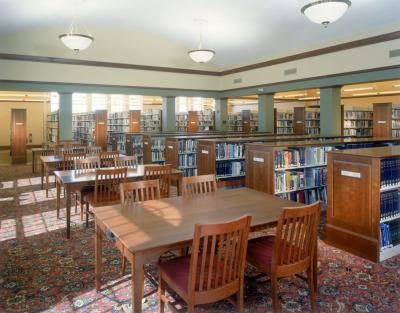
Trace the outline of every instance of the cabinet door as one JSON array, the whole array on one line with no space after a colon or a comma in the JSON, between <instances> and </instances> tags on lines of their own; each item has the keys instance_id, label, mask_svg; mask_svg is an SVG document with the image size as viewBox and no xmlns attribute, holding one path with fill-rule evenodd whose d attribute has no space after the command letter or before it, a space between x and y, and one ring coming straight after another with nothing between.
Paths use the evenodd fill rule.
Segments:
<instances>
[{"instance_id":1,"label":"cabinet door","mask_svg":"<svg viewBox=\"0 0 400 313\"><path fill-rule=\"evenodd\" d=\"M258 151L254 149L247 148L246 157L246 186L253 189L271 194L274 194L274 160L270 151Z\"/></svg>"},{"instance_id":2,"label":"cabinet door","mask_svg":"<svg viewBox=\"0 0 400 313\"><path fill-rule=\"evenodd\" d=\"M296 107L295 106L294 111L293 130L294 134L304 134L305 132L305 108L303 107Z\"/></svg>"},{"instance_id":3,"label":"cabinet door","mask_svg":"<svg viewBox=\"0 0 400 313\"><path fill-rule=\"evenodd\" d=\"M189 111L188 114L188 132L197 132L198 130L198 113L195 111Z\"/></svg>"},{"instance_id":4,"label":"cabinet door","mask_svg":"<svg viewBox=\"0 0 400 313\"><path fill-rule=\"evenodd\" d=\"M391 103L375 103L373 106L373 137L392 137L392 127L391 123L392 117L392 107Z\"/></svg>"},{"instance_id":5,"label":"cabinet door","mask_svg":"<svg viewBox=\"0 0 400 313\"><path fill-rule=\"evenodd\" d=\"M243 110L242 113L242 128L244 133L250 133L251 129L250 124L250 110Z\"/></svg>"},{"instance_id":6,"label":"cabinet door","mask_svg":"<svg viewBox=\"0 0 400 313\"><path fill-rule=\"evenodd\" d=\"M13 164L20 163L26 163L26 143L27 139L26 116L26 109L12 109L11 114L11 155Z\"/></svg>"}]
</instances>

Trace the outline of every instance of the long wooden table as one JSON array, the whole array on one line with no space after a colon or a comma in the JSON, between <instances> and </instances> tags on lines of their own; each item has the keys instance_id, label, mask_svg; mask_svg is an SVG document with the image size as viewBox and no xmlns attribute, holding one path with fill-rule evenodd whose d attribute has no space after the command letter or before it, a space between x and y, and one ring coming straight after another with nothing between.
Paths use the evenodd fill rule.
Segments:
<instances>
[{"instance_id":1,"label":"long wooden table","mask_svg":"<svg viewBox=\"0 0 400 313\"><path fill-rule=\"evenodd\" d=\"M61 196L61 186L65 187L66 205L66 230L67 238L70 238L71 203L71 197L73 192L81 189L86 186L93 186L96 180L95 171L84 173L85 174L79 173L75 170L69 170L65 171L54 171L56 181L57 201L57 212L60 208ZM143 180L144 176L144 165L138 165L136 169L128 168L127 175L127 180L132 181ZM176 169L172 169L171 178L171 183L176 185L178 193L178 195L181 195L183 172Z\"/></svg>"},{"instance_id":2,"label":"long wooden table","mask_svg":"<svg viewBox=\"0 0 400 313\"><path fill-rule=\"evenodd\" d=\"M102 254L102 244L103 234L108 230L112 232L116 239L116 245L125 257L130 261L132 270L132 294L133 312L141 313L144 277L143 264L155 261L166 251L178 249L191 243L194 232L195 223L214 223L223 222L240 217L247 214L252 216L251 227L255 230L276 225L283 207L290 207L299 206L299 203L281 199L272 195L246 188L218 191L213 195L194 197L179 197L143 202L124 209L119 205L93 208L96 231L95 245L96 265L95 269L96 277L96 289L101 290ZM313 270L316 276L316 265Z\"/></svg>"}]
</instances>

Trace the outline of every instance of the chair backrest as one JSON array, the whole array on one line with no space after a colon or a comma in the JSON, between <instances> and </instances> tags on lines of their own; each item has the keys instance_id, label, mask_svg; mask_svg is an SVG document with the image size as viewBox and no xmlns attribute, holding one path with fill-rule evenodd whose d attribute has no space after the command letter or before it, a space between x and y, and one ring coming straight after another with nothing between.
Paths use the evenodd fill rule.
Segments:
<instances>
[{"instance_id":1,"label":"chair backrest","mask_svg":"<svg viewBox=\"0 0 400 313\"><path fill-rule=\"evenodd\" d=\"M216 180L214 174L205 175L195 176L184 177L182 181L182 192L184 196L195 196L203 194L215 193L216 189Z\"/></svg>"},{"instance_id":2,"label":"chair backrest","mask_svg":"<svg viewBox=\"0 0 400 313\"><path fill-rule=\"evenodd\" d=\"M76 159L84 159L86 158L86 154L83 152L81 153L64 153L63 156L63 170L70 170L74 169Z\"/></svg>"},{"instance_id":3,"label":"chair backrest","mask_svg":"<svg viewBox=\"0 0 400 313\"><path fill-rule=\"evenodd\" d=\"M127 182L120 185L120 194L121 204L123 207L131 203L138 202L142 201L155 200L160 198L160 189L158 180L146 180L148 181Z\"/></svg>"},{"instance_id":4,"label":"chair backrest","mask_svg":"<svg viewBox=\"0 0 400 313\"><path fill-rule=\"evenodd\" d=\"M94 155L99 155L102 151L102 147L98 146L87 146L86 149L86 153L89 155L96 156Z\"/></svg>"},{"instance_id":5,"label":"chair backrest","mask_svg":"<svg viewBox=\"0 0 400 313\"><path fill-rule=\"evenodd\" d=\"M89 158L79 159L75 159L74 162L74 166L77 173L77 174L81 174L93 171L93 170L101 168L100 167L100 161L99 157L87 157Z\"/></svg>"},{"instance_id":6,"label":"chair backrest","mask_svg":"<svg viewBox=\"0 0 400 313\"><path fill-rule=\"evenodd\" d=\"M120 202L120 184L126 182L127 172L127 168L120 168L116 169L97 169L96 172L94 199L95 205L100 204L104 204L104 205L117 203Z\"/></svg>"},{"instance_id":7,"label":"chair backrest","mask_svg":"<svg viewBox=\"0 0 400 313\"><path fill-rule=\"evenodd\" d=\"M56 149L49 149L51 148L43 150L42 149L41 156L52 156L56 155L55 150Z\"/></svg>"},{"instance_id":8,"label":"chair backrest","mask_svg":"<svg viewBox=\"0 0 400 313\"><path fill-rule=\"evenodd\" d=\"M190 264L190 269L188 287L189 297L207 297L208 302L212 302L229 296L237 292L239 288L239 282L244 279L244 273L246 258L248 236L251 220L251 216L244 216L244 217L224 223L216 224L196 224L195 227Z\"/></svg>"},{"instance_id":9,"label":"chair backrest","mask_svg":"<svg viewBox=\"0 0 400 313\"><path fill-rule=\"evenodd\" d=\"M63 149L64 151L64 144L57 143L59 144L50 144L49 147L50 150L54 150L54 155L58 156L62 156L64 152Z\"/></svg>"},{"instance_id":10,"label":"chair backrest","mask_svg":"<svg viewBox=\"0 0 400 313\"><path fill-rule=\"evenodd\" d=\"M271 271L275 272L279 275L285 273L290 275L298 273L307 268L312 260L317 243L317 234L320 216L321 206L321 200L312 204L304 206L291 208L284 208L278 222L274 246Z\"/></svg>"},{"instance_id":11,"label":"chair backrest","mask_svg":"<svg viewBox=\"0 0 400 313\"><path fill-rule=\"evenodd\" d=\"M165 198L170 196L171 174L172 170L172 166L171 164L168 164L164 165L145 165L144 170L144 180L154 180L158 179L159 181L160 189L160 193L161 197Z\"/></svg>"},{"instance_id":12,"label":"chair backrest","mask_svg":"<svg viewBox=\"0 0 400 313\"><path fill-rule=\"evenodd\" d=\"M113 167L115 162L114 160L118 157L119 157L119 152L117 151L104 151L106 152L102 152L98 155L100 156L101 167Z\"/></svg>"},{"instance_id":13,"label":"chair backrest","mask_svg":"<svg viewBox=\"0 0 400 313\"><path fill-rule=\"evenodd\" d=\"M121 156L123 157L118 157L114 159L114 166L117 167L126 167L135 168L137 165L137 157L135 156Z\"/></svg>"}]
</instances>

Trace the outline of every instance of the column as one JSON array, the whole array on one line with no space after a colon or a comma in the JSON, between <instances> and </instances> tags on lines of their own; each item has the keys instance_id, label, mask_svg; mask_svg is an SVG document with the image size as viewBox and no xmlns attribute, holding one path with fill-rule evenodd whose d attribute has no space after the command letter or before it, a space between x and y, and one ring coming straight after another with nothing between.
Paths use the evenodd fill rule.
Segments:
<instances>
[{"instance_id":1,"label":"column","mask_svg":"<svg viewBox=\"0 0 400 313\"><path fill-rule=\"evenodd\" d=\"M175 97L173 96L166 96L168 97L163 97L162 110L162 131L165 132L172 131L176 131L176 127L175 120L176 122L175 109Z\"/></svg>"},{"instance_id":2,"label":"column","mask_svg":"<svg viewBox=\"0 0 400 313\"><path fill-rule=\"evenodd\" d=\"M320 132L321 136L340 136L341 134L341 87L331 87L320 89Z\"/></svg>"},{"instance_id":3,"label":"column","mask_svg":"<svg viewBox=\"0 0 400 313\"><path fill-rule=\"evenodd\" d=\"M220 99L215 99L215 130L220 131L227 131L228 129L228 99L226 98L218 98Z\"/></svg>"},{"instance_id":4,"label":"column","mask_svg":"<svg viewBox=\"0 0 400 313\"><path fill-rule=\"evenodd\" d=\"M72 93L59 93L59 140L71 140L73 139L72 128Z\"/></svg>"},{"instance_id":5,"label":"column","mask_svg":"<svg viewBox=\"0 0 400 313\"><path fill-rule=\"evenodd\" d=\"M274 94L260 94L258 100L258 114L259 122L258 131L261 132L267 132L274 133L275 125L274 101Z\"/></svg>"}]
</instances>

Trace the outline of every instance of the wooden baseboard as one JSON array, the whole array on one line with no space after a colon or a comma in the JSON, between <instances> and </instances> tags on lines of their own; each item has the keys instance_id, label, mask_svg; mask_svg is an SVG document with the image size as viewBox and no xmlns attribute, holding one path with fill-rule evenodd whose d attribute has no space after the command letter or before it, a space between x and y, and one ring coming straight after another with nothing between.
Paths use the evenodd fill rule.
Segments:
<instances>
[{"instance_id":1,"label":"wooden baseboard","mask_svg":"<svg viewBox=\"0 0 400 313\"><path fill-rule=\"evenodd\" d=\"M37 144L35 145L27 145L27 150L33 148L39 148L43 146L41 144ZM9 150L11 149L11 146L7 145L8 146L0 146L0 151Z\"/></svg>"}]
</instances>

